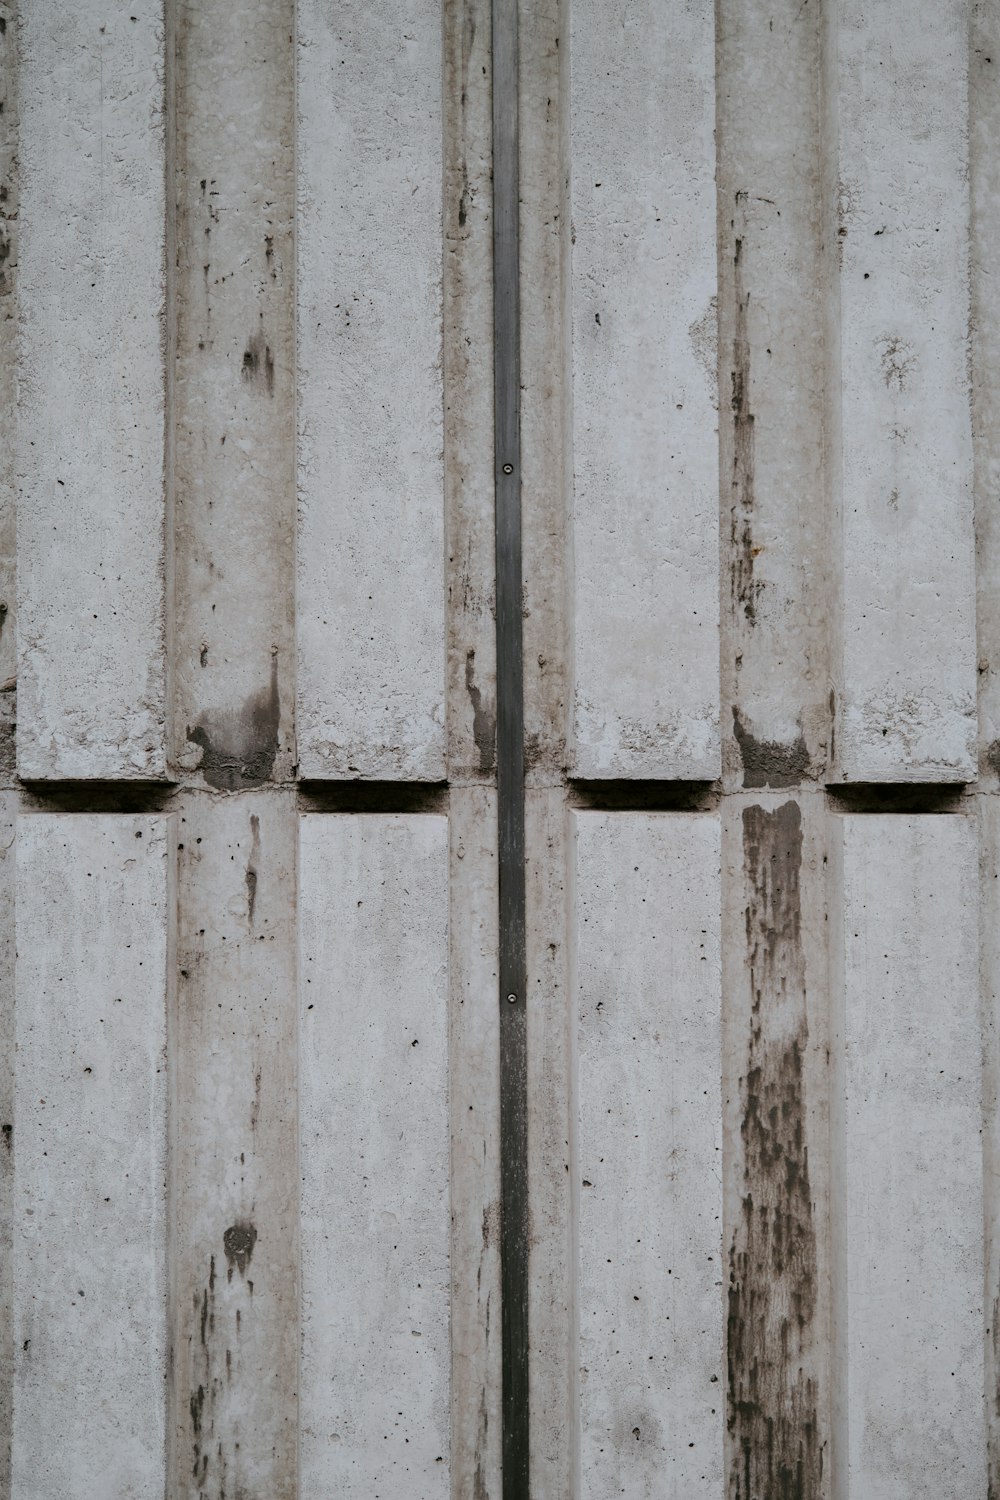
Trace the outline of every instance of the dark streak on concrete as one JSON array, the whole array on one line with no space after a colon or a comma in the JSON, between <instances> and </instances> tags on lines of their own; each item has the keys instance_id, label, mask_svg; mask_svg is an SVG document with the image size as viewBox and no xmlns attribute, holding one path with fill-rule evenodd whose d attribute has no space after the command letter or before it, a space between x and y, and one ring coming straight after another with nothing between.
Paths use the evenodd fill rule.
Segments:
<instances>
[{"instance_id":1,"label":"dark streak on concrete","mask_svg":"<svg viewBox=\"0 0 1000 1500\"><path fill-rule=\"evenodd\" d=\"M473 711L473 734L479 755L479 770L484 773L490 773L494 770L496 754L496 725L495 712L488 698L485 702L482 691L475 682L475 649L469 649L466 656L465 682Z\"/></svg>"},{"instance_id":2,"label":"dark streak on concrete","mask_svg":"<svg viewBox=\"0 0 1000 1500\"><path fill-rule=\"evenodd\" d=\"M743 259L744 241L736 238L733 265L735 304L731 402L734 428L734 449L731 510L731 584L734 612L738 615L741 610L751 628L756 625L756 606L760 585L754 578L754 550L752 522L755 499L755 448L754 417L750 410L750 346L747 323L750 293L744 289ZM745 195L737 195L737 202Z\"/></svg>"},{"instance_id":3,"label":"dark streak on concrete","mask_svg":"<svg viewBox=\"0 0 1000 1500\"><path fill-rule=\"evenodd\" d=\"M1000 775L1000 740L994 740L989 746L986 752L986 759L987 763L993 771Z\"/></svg>"},{"instance_id":4,"label":"dark streak on concrete","mask_svg":"<svg viewBox=\"0 0 1000 1500\"><path fill-rule=\"evenodd\" d=\"M768 787L779 788L794 786L809 776L810 764L809 754L801 727L797 737L791 744L756 739L738 707L733 705L734 734L740 749L744 773L743 786L748 789Z\"/></svg>"},{"instance_id":5,"label":"dark streak on concrete","mask_svg":"<svg viewBox=\"0 0 1000 1500\"><path fill-rule=\"evenodd\" d=\"M261 329L255 332L248 341L243 357L241 371L242 378L248 383L253 383L259 380L262 374L268 395L274 396L274 360L272 352Z\"/></svg>"},{"instance_id":6,"label":"dark streak on concrete","mask_svg":"<svg viewBox=\"0 0 1000 1500\"><path fill-rule=\"evenodd\" d=\"M245 882L248 894L248 926L252 932L253 927L258 881L258 870L260 858L260 826L258 814L251 814L250 821L252 840L251 850L245 875Z\"/></svg>"},{"instance_id":7,"label":"dark streak on concrete","mask_svg":"<svg viewBox=\"0 0 1000 1500\"><path fill-rule=\"evenodd\" d=\"M194 728L187 728L187 739L204 750L199 769L208 784L220 790L233 791L266 783L271 776L278 747L280 708L277 673L277 658L274 654L271 665L270 686L249 697L240 709L222 711L213 715L203 714Z\"/></svg>"},{"instance_id":8,"label":"dark streak on concrete","mask_svg":"<svg viewBox=\"0 0 1000 1500\"><path fill-rule=\"evenodd\" d=\"M224 1248L228 1264L228 1279L231 1281L234 1267L243 1275L251 1261L257 1237L256 1227L248 1221L239 1221L225 1230L223 1238Z\"/></svg>"},{"instance_id":9,"label":"dark streak on concrete","mask_svg":"<svg viewBox=\"0 0 1000 1500\"><path fill-rule=\"evenodd\" d=\"M820 1500L823 1468L823 1443L819 1429L818 1390L805 1370L815 1341L816 1252L805 1128L804 1061L808 1043L805 966L800 926L801 813L791 800L773 811L754 805L743 811L743 850L748 899L744 918L751 989L745 1073L740 1082L743 1173L741 1212L730 1243L728 1313L728 1428L735 1451L729 1489L732 1500Z\"/></svg>"}]
</instances>

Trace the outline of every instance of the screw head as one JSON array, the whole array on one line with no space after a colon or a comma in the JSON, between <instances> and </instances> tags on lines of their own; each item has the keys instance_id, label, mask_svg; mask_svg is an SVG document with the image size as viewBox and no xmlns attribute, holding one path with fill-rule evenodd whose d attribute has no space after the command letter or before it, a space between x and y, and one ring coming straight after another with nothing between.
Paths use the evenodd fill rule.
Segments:
<instances>
[{"instance_id":1,"label":"screw head","mask_svg":"<svg viewBox=\"0 0 1000 1500\"><path fill-rule=\"evenodd\" d=\"M517 1000L516 994L510 993L507 997L508 1002L511 1004L516 1004Z\"/></svg>"},{"instance_id":2,"label":"screw head","mask_svg":"<svg viewBox=\"0 0 1000 1500\"><path fill-rule=\"evenodd\" d=\"M502 470L505 475L509 475L513 473L513 465L509 463L505 463L502 467Z\"/></svg>"}]
</instances>

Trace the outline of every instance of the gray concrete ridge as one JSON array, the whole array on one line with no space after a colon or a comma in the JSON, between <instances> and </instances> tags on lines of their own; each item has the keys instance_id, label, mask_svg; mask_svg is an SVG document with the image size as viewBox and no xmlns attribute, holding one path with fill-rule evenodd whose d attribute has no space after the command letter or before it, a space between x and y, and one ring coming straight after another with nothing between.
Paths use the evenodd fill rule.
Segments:
<instances>
[{"instance_id":1,"label":"gray concrete ridge","mask_svg":"<svg viewBox=\"0 0 1000 1500\"><path fill-rule=\"evenodd\" d=\"M998 1500L1000 1490L1000 431L1000 0L191 0L0 0L0 1500Z\"/></svg>"}]
</instances>

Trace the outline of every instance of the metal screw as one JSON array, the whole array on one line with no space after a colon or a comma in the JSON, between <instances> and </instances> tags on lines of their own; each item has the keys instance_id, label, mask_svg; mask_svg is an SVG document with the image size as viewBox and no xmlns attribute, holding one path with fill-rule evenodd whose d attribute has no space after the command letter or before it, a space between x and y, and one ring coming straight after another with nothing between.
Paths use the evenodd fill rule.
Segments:
<instances>
[{"instance_id":1,"label":"metal screw","mask_svg":"<svg viewBox=\"0 0 1000 1500\"><path fill-rule=\"evenodd\" d=\"M513 473L513 465L509 463L505 463L503 466L503 472L505 475L509 475Z\"/></svg>"},{"instance_id":2,"label":"metal screw","mask_svg":"<svg viewBox=\"0 0 1000 1500\"><path fill-rule=\"evenodd\" d=\"M509 1003L516 1004L517 1000L516 994L510 993L507 997Z\"/></svg>"}]
</instances>

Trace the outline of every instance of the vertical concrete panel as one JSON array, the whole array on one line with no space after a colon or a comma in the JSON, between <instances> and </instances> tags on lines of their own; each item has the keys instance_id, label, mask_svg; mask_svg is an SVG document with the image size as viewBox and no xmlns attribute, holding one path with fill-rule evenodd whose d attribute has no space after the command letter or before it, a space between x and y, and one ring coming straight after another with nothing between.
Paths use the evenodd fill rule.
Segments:
<instances>
[{"instance_id":1,"label":"vertical concrete panel","mask_svg":"<svg viewBox=\"0 0 1000 1500\"><path fill-rule=\"evenodd\" d=\"M964 780L974 773L976 662L968 344L969 287L968 0L947 0L920 8L919 25L903 0L871 8L860 0L840 0L831 10L826 66L831 104L829 193L836 196L837 287L834 303L833 472L840 517L840 653L836 745L837 774L849 781Z\"/></svg>"},{"instance_id":2,"label":"vertical concrete panel","mask_svg":"<svg viewBox=\"0 0 1000 1500\"><path fill-rule=\"evenodd\" d=\"M579 0L571 12L572 325L574 502L573 529L574 771L581 777L713 778L719 774L718 479L716 366L715 43L714 9L709 0L687 0L672 6Z\"/></svg>"},{"instance_id":3,"label":"vertical concrete panel","mask_svg":"<svg viewBox=\"0 0 1000 1500\"><path fill-rule=\"evenodd\" d=\"M302 1492L362 1498L408 1494L442 1500L450 1494L449 1417L449 1123L447 977L448 823L438 816L314 815L300 822L300 1055L302 1314L300 1463Z\"/></svg>"},{"instance_id":4,"label":"vertical concrete panel","mask_svg":"<svg viewBox=\"0 0 1000 1500\"><path fill-rule=\"evenodd\" d=\"M161 1500L165 1489L167 1389L167 1016L171 846L171 821L147 816L40 815L20 819L18 841L15 1119L18 1139L15 1184L13 1497L18 1500Z\"/></svg>"},{"instance_id":5,"label":"vertical concrete panel","mask_svg":"<svg viewBox=\"0 0 1000 1500\"><path fill-rule=\"evenodd\" d=\"M295 386L294 331L294 6L291 0L250 0L235 7L224 0L179 0L175 17L173 189L176 201L176 357L173 393L175 508L174 727L177 763L214 787L231 790L289 778L294 764Z\"/></svg>"},{"instance_id":6,"label":"vertical concrete panel","mask_svg":"<svg viewBox=\"0 0 1000 1500\"><path fill-rule=\"evenodd\" d=\"M20 636L18 766L23 778L158 778L165 774L165 457L164 439L165 173L163 0L143 0L111 11L92 0L27 0L21 7L21 71L18 481L22 500L18 528Z\"/></svg>"},{"instance_id":7,"label":"vertical concrete panel","mask_svg":"<svg viewBox=\"0 0 1000 1500\"><path fill-rule=\"evenodd\" d=\"M797 0L721 0L718 10L718 56L721 464L723 773L727 790L790 786L825 775L830 753L829 617L822 604L828 587L830 536L824 472L826 348L823 336L822 147L820 88L822 28L820 8Z\"/></svg>"},{"instance_id":8,"label":"vertical concrete panel","mask_svg":"<svg viewBox=\"0 0 1000 1500\"><path fill-rule=\"evenodd\" d=\"M449 894L450 926L449 976L450 1004L451 1194L452 1500L484 1500L501 1495L501 1386L499 1108L499 1034L497 952L497 813L495 792L483 787L451 789L449 804L450 875Z\"/></svg>"},{"instance_id":9,"label":"vertical concrete panel","mask_svg":"<svg viewBox=\"0 0 1000 1500\"><path fill-rule=\"evenodd\" d=\"M393 0L330 6L326 0L303 0L298 7L298 398L299 452L298 612L300 769L305 778L377 777L436 781L444 776L444 591L442 319L442 16L440 0L418 8Z\"/></svg>"},{"instance_id":10,"label":"vertical concrete panel","mask_svg":"<svg viewBox=\"0 0 1000 1500\"><path fill-rule=\"evenodd\" d=\"M823 1500L830 1494L829 1253L829 1009L826 819L822 796L764 793L725 798L723 812L724 1131L725 1233L727 1260L727 1495L730 1500L755 1500L768 1495L794 1495L799 1500Z\"/></svg>"},{"instance_id":11,"label":"vertical concrete panel","mask_svg":"<svg viewBox=\"0 0 1000 1500\"><path fill-rule=\"evenodd\" d=\"M575 954L578 1018L579 1336L582 1497L603 1500L609 1495L716 1498L722 1492L724 1427L722 1241L720 882L719 823L712 816L575 814Z\"/></svg>"},{"instance_id":12,"label":"vertical concrete panel","mask_svg":"<svg viewBox=\"0 0 1000 1500\"><path fill-rule=\"evenodd\" d=\"M495 583L493 490L492 235L491 0L450 0L444 7L445 86L443 99L445 160L443 301L444 305L443 365L445 408L444 451L448 604L448 775L450 782L492 780L496 764Z\"/></svg>"},{"instance_id":13,"label":"vertical concrete panel","mask_svg":"<svg viewBox=\"0 0 1000 1500\"><path fill-rule=\"evenodd\" d=\"M842 836L843 1010L841 1025L843 1190L836 1222L841 1223L842 1267L837 1332L843 1359L839 1494L862 1500L903 1500L922 1493L977 1497L986 1492L983 1380L983 1245L981 1055L977 961L977 825L963 816L845 817Z\"/></svg>"},{"instance_id":14,"label":"vertical concrete panel","mask_svg":"<svg viewBox=\"0 0 1000 1500\"><path fill-rule=\"evenodd\" d=\"M0 1134L2 1141L0 1148L0 1328L11 1330L13 1311L13 1277L12 1273L13 1215L15 1023L14 984L15 930L15 861L14 846L17 812L17 794L5 792L0 795ZM0 1498L10 1500L10 1478L13 1368L13 1339L8 1334L0 1347Z\"/></svg>"},{"instance_id":15,"label":"vertical concrete panel","mask_svg":"<svg viewBox=\"0 0 1000 1500\"><path fill-rule=\"evenodd\" d=\"M171 1493L178 1500L296 1500L298 1301L296 1050L296 810L292 792L264 791L235 797L187 794L178 815L178 1006L174 1060L176 1111L173 1138L176 1308L174 1330L174 1470Z\"/></svg>"},{"instance_id":16,"label":"vertical concrete panel","mask_svg":"<svg viewBox=\"0 0 1000 1500\"><path fill-rule=\"evenodd\" d=\"M17 346L16 295L18 248L18 213L19 207L17 59L18 7L14 0L0 4L0 455L0 645L0 692L9 691L16 683L15 595L16 509Z\"/></svg>"}]
</instances>

